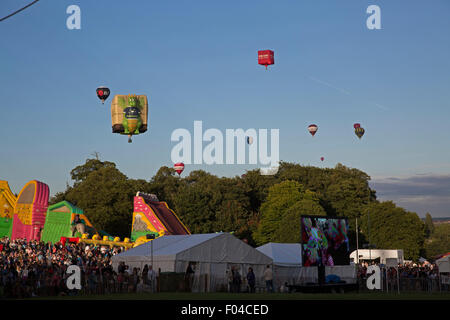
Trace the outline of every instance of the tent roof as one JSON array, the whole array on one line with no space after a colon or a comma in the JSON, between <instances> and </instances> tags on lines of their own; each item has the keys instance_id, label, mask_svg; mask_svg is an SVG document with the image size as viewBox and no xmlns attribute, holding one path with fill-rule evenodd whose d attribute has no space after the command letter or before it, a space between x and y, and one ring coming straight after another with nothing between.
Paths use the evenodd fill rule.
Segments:
<instances>
[{"instance_id":1,"label":"tent roof","mask_svg":"<svg viewBox=\"0 0 450 320\"><path fill-rule=\"evenodd\" d=\"M272 264L272 259L258 251L229 233L210 233L212 234L170 235L163 236L151 241L128 250L113 257L112 261L141 261L148 260L151 255L151 246L153 242L153 256L155 260L170 260L197 261L227 263Z\"/></svg>"},{"instance_id":2,"label":"tent roof","mask_svg":"<svg viewBox=\"0 0 450 320\"><path fill-rule=\"evenodd\" d=\"M153 242L153 256L160 255L175 255L188 249L198 245L220 235L218 232L213 234L204 234L182 235L170 235L159 237L154 240L145 243L134 248L127 250L119 255L123 257L130 256L151 256L151 242Z\"/></svg>"},{"instance_id":3,"label":"tent roof","mask_svg":"<svg viewBox=\"0 0 450 320\"><path fill-rule=\"evenodd\" d=\"M275 265L284 266L302 266L301 244L297 243L273 243L271 242L257 248L257 250L272 258Z\"/></svg>"}]
</instances>

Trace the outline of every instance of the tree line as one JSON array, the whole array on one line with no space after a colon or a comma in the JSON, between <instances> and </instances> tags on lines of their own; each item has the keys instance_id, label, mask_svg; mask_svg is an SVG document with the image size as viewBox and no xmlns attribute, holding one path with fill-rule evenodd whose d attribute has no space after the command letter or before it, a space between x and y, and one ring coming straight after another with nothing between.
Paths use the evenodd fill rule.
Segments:
<instances>
[{"instance_id":1,"label":"tree line","mask_svg":"<svg viewBox=\"0 0 450 320\"><path fill-rule=\"evenodd\" d=\"M371 248L390 249L403 249L406 259L417 259L422 256L435 253L437 247L450 249L441 243L437 235L435 241L428 241L432 235L430 227L419 218L417 214L396 206L392 201L377 201L376 192L369 187L370 177L362 171L339 164L334 168L320 168L281 161L278 172L274 175L261 175L259 170L248 171L241 176L229 177L218 177L202 170L192 171L188 176L179 177L172 168L163 165L151 179L130 179L119 170L113 162L96 159L87 159L84 164L76 167L70 173L74 185L68 185L65 191L57 193L50 200L51 204L66 200L83 209L85 214L97 229L122 237L130 237L133 208L133 198L137 191L156 194L161 201L166 201L192 233L230 232L254 246L262 245L268 242L300 242L300 215L316 215L348 218L351 250L356 249L356 219L358 219L360 248L369 245L369 232Z\"/></svg>"}]
</instances>

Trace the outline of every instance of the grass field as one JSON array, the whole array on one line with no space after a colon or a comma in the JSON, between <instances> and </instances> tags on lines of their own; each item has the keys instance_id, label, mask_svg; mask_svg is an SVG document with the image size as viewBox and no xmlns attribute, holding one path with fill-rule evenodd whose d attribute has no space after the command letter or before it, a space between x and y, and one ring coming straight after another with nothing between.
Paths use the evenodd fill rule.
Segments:
<instances>
[{"instance_id":1,"label":"grass field","mask_svg":"<svg viewBox=\"0 0 450 320\"><path fill-rule=\"evenodd\" d=\"M435 293L431 294L425 293L413 293L395 294L374 292L368 293L357 293L329 294L325 293L309 294L298 293L284 294L277 293L271 294L264 293L250 294L244 293L240 294L224 293L170 293L144 294L123 294L95 295L52 297L34 298L31 300L450 300L450 293Z\"/></svg>"}]
</instances>

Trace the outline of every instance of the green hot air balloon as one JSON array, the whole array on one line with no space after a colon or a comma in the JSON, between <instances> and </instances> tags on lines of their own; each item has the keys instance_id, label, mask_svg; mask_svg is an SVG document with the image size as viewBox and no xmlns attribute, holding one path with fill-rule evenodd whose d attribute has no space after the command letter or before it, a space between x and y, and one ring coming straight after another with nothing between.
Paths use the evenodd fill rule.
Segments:
<instances>
[{"instance_id":1,"label":"green hot air balloon","mask_svg":"<svg viewBox=\"0 0 450 320\"><path fill-rule=\"evenodd\" d=\"M113 99L111 106L112 132L121 134L128 135L128 142L132 143L131 136L141 134L147 131L148 123L148 100L146 95L116 95Z\"/></svg>"}]
</instances>

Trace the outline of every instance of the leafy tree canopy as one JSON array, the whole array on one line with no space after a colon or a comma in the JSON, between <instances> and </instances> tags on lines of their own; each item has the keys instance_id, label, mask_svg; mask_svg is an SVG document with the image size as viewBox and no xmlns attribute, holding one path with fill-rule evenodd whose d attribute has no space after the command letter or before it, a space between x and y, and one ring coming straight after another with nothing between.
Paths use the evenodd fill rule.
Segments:
<instances>
[{"instance_id":1,"label":"leafy tree canopy","mask_svg":"<svg viewBox=\"0 0 450 320\"><path fill-rule=\"evenodd\" d=\"M370 240L370 244L375 245L377 249L403 249L405 258L414 260L418 260L425 238L425 229L424 224L417 214L398 207L391 201L372 203L364 209L360 223L362 232L366 239Z\"/></svg>"}]
</instances>

